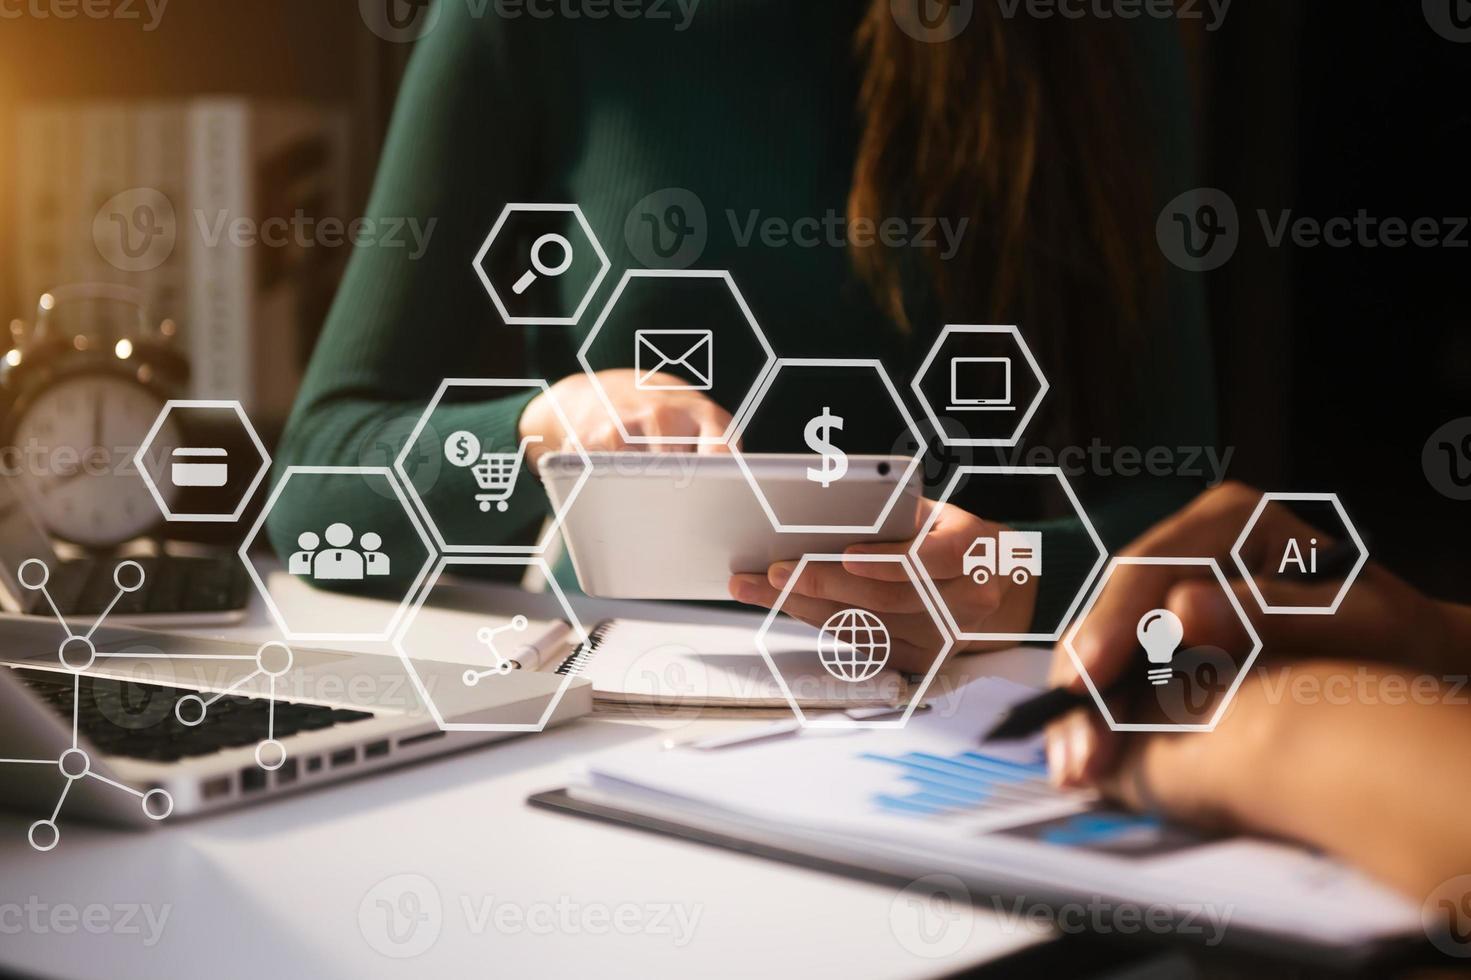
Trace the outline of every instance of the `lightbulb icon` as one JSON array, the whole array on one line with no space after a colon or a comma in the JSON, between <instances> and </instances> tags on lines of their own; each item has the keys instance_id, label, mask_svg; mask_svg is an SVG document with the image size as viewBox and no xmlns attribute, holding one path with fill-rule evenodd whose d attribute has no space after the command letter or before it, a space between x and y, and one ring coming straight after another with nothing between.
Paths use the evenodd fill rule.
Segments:
<instances>
[{"instance_id":1,"label":"lightbulb icon","mask_svg":"<svg viewBox=\"0 0 1471 980\"><path fill-rule=\"evenodd\" d=\"M1145 614L1139 621L1136 632L1139 642L1146 652L1151 667L1146 675L1154 686L1166 685L1173 675L1171 664L1183 638L1183 625L1177 615L1165 609L1155 609Z\"/></svg>"}]
</instances>

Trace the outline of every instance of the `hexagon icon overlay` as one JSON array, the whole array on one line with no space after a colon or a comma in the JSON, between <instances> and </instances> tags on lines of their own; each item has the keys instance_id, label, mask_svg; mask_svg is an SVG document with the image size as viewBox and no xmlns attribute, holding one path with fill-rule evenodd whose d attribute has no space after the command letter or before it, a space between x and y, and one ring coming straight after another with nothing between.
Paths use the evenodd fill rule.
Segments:
<instances>
[{"instance_id":1,"label":"hexagon icon overlay","mask_svg":"<svg viewBox=\"0 0 1471 980\"><path fill-rule=\"evenodd\" d=\"M505 206L473 260L474 270L506 325L573 325L578 324L612 265L578 204L512 203ZM570 214L575 220L575 226L598 261L598 268L570 316L512 314L507 301L486 267L486 260L509 221L516 214L544 215L552 213ZM543 240L564 237L559 231L538 236L530 243L529 252L517 266L524 266L528 277L535 273L531 285L538 278L555 279L568 271L554 272L564 251L556 242ZM501 287L509 286L512 298L519 295L518 287L526 289L525 279L518 279ZM573 254L566 257L571 267L576 268L577 243L570 238L564 239L573 246ZM546 269L548 274L543 275L540 269Z\"/></svg>"},{"instance_id":2,"label":"hexagon icon overlay","mask_svg":"<svg viewBox=\"0 0 1471 980\"><path fill-rule=\"evenodd\" d=\"M540 732L548 724L578 673L574 670L563 673L552 697L536 719L517 722L449 722L445 718L484 709L486 698L477 688L491 686L508 671L496 671L496 659L513 655L520 646L535 641L537 628L520 612L509 618L499 616L483 620L470 613L454 612L438 616L434 626L423 637L416 635L419 613L448 570L479 566L509 566L538 569L554 596L578 650L585 650L590 639L544 559L528 556L472 556L440 558L402 623L392 643L422 700L442 730L469 732ZM446 669L426 675L428 664L438 664Z\"/></svg>"},{"instance_id":3,"label":"hexagon icon overlay","mask_svg":"<svg viewBox=\"0 0 1471 980\"><path fill-rule=\"evenodd\" d=\"M1262 641L1215 559L1186 557L1116 557L1111 560L1098 580L1085 606L1063 640L1063 645L1075 668L1083 679L1100 712L1113 732L1212 732L1222 719L1262 648ZM1231 605L1250 644L1250 649L1243 659L1230 685L1219 699L1209 722L1204 724L1172 723L1122 723L1115 718L1102 693L1089 674L1074 645L1077 635L1115 572L1124 566L1157 566L1198 567L1208 569Z\"/></svg>"},{"instance_id":4,"label":"hexagon icon overlay","mask_svg":"<svg viewBox=\"0 0 1471 980\"><path fill-rule=\"evenodd\" d=\"M875 534L881 530L924 460L926 442L881 361L872 359L781 358L761 381L747 410L736 418L734 432L730 442L730 451L775 530L782 533L825 534ZM784 370L804 368L871 371L891 398L904 434L908 436L914 449L892 491L873 522L865 525L834 525L791 523L782 520L766 495L739 445L765 398ZM905 455L896 449L894 455ZM902 435L895 445L903 441Z\"/></svg>"},{"instance_id":5,"label":"hexagon icon overlay","mask_svg":"<svg viewBox=\"0 0 1471 980\"><path fill-rule=\"evenodd\" d=\"M869 729L899 729L905 726L926 693L955 642L947 629L935 605L906 557L901 555L867 555L811 554L802 558L758 630L755 639L757 648L801 726L810 728ZM791 685L774 658L768 639L782 609L804 572L813 564L840 564L852 561L900 565L934 623L939 644L934 661L923 677L910 691L899 718L857 719L845 715L809 718L792 690ZM815 648L811 661L817 676L826 677ZM821 634L812 637L815 645ZM790 659L790 651L782 653Z\"/></svg>"},{"instance_id":6,"label":"hexagon icon overlay","mask_svg":"<svg viewBox=\"0 0 1471 980\"><path fill-rule=\"evenodd\" d=\"M439 550L449 554L543 554L555 538L567 513L591 475L594 466L545 379L491 379L451 378L443 381L414 426L393 464L402 484L419 509ZM433 416L448 394L456 389L537 389L545 396L566 436L563 451L575 452L581 462L581 473L561 505L553 504L552 519L544 524L538 541L532 545L505 545L450 542L437 521L434 511L408 470L407 463L427 428L434 434L436 443L440 435L451 439L457 434L445 426L433 426ZM501 505L490 498L499 495L501 488L496 485L494 494L476 493L486 489L479 481L490 477L489 471L478 472L446 462L432 474L434 483L457 478L466 485L463 504L492 515ZM521 447L497 446L479 446L479 450L493 450L501 459L497 466L512 467L511 458ZM515 474L512 488L522 480L536 480L523 456ZM423 448L443 461L446 448L437 444ZM481 468L489 462L477 451L475 465ZM473 441L479 443L479 434L471 432Z\"/></svg>"},{"instance_id":7,"label":"hexagon icon overlay","mask_svg":"<svg viewBox=\"0 0 1471 980\"><path fill-rule=\"evenodd\" d=\"M1336 493L1304 493L1270 492L1264 494L1249 518L1231 550L1231 556L1247 586L1265 615L1331 615L1335 614L1369 558L1368 550ZM1346 534L1357 550L1358 556L1342 583L1331 604L1327 606L1277 606L1269 603L1257 584L1255 576L1242 558L1241 551L1269 503L1325 503L1331 505L1342 523Z\"/></svg>"},{"instance_id":8,"label":"hexagon icon overlay","mask_svg":"<svg viewBox=\"0 0 1471 980\"><path fill-rule=\"evenodd\" d=\"M585 339L576 356L625 442L635 445L675 447L720 446L729 444L735 436L736 421L754 401L759 383L776 361L775 354L730 273L722 270L678 269L632 269L625 272ZM632 283L648 284L660 280L705 280L717 282L728 291L764 360L732 413L732 420L720 437L701 436L683 437L631 435L615 409L590 361L589 355L598 338ZM715 350L723 346L712 333L711 368L709 383L690 386L690 390L709 390L713 385L713 375L718 372ZM635 337L635 350L629 354L636 360L638 338ZM661 331L646 331L651 335Z\"/></svg>"},{"instance_id":9,"label":"hexagon icon overlay","mask_svg":"<svg viewBox=\"0 0 1471 980\"><path fill-rule=\"evenodd\" d=\"M239 556L277 626L288 640L304 642L329 641L389 641L404 615L411 597L417 592L434 561L434 546L392 470L378 467L335 467L291 466L283 474L239 548ZM390 544L382 540L386 528L350 528L354 536L348 545L340 545L331 539L328 528L302 529L317 537L318 554L326 552L325 544L336 553L347 551L379 551L394 563L408 562L414 574L393 612L375 624L373 617L380 614L383 604L376 598L324 594L315 607L333 621L354 623L358 629L326 629L314 620L309 629L300 620L294 624L282 611L252 558L251 549L274 508L294 481L307 482L311 479L354 480L347 488L374 495L375 502L386 492L396 500L403 517L403 529L411 530L414 538L408 543L396 539ZM371 574L337 573L318 581L372 584ZM294 555L287 561L287 573L308 583L315 575L296 572ZM369 534L379 539L377 548L372 548ZM400 574L396 580L407 581Z\"/></svg>"},{"instance_id":10,"label":"hexagon icon overlay","mask_svg":"<svg viewBox=\"0 0 1471 980\"><path fill-rule=\"evenodd\" d=\"M934 592L949 627L960 640L1025 643L1034 642L1054 642L1060 638L1107 558L1107 550L1062 468L1048 467L962 466L955 471L914 541L909 556L922 577ZM1037 478L1050 477L1056 480L1097 552L1097 557L1078 587L1077 591L1054 630L1047 632L976 632L963 630L945 601L943 594L925 567L919 555L921 545L941 515L942 506L950 502L964 480L972 476ZM1039 576L1045 580L1045 549L1041 558L1044 570ZM1005 544L996 538L995 547L999 552Z\"/></svg>"},{"instance_id":11,"label":"hexagon icon overlay","mask_svg":"<svg viewBox=\"0 0 1471 980\"><path fill-rule=\"evenodd\" d=\"M271 466L270 455L239 401L223 400L168 400L133 456L134 465L167 522L208 523L233 523L239 520L249 502L255 495ZM152 446L170 415L174 410L227 410L235 413L251 445L258 454L260 462L231 512L205 513L174 513L160 490L152 473L147 458ZM218 463L218 457L199 457L204 466L232 465Z\"/></svg>"},{"instance_id":12,"label":"hexagon icon overlay","mask_svg":"<svg viewBox=\"0 0 1471 980\"><path fill-rule=\"evenodd\" d=\"M911 381L911 387L925 415L946 445L954 447L1015 447L1044 400L1050 385L1017 326L1013 325L947 325L942 330ZM980 336L1008 336L1012 338L1023 362L1035 377L1038 388L1025 409L1016 413L1017 422L1010 436L1004 438L988 437L977 438L953 436L941 420L924 388L931 369L952 337L965 335ZM1018 362L1011 358L1007 368L1008 396ZM953 362L947 365L947 375L956 369ZM978 410L966 407L963 411Z\"/></svg>"}]
</instances>

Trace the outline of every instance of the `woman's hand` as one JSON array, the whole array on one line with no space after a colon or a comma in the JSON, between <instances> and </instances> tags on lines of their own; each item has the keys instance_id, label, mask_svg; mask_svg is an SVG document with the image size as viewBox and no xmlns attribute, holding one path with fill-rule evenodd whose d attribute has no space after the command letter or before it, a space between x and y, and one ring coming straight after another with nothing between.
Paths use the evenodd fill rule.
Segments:
<instances>
[{"instance_id":1,"label":"woman's hand","mask_svg":"<svg viewBox=\"0 0 1471 980\"><path fill-rule=\"evenodd\" d=\"M907 575L897 564L856 560L837 563L808 563L782 608L783 613L819 628L832 614L848 608L860 608L880 616L890 631L893 667L922 674L932 668L941 638L924 604ZM1035 604L1037 579L1018 587L1006 576L994 576L983 586L961 573L964 554L977 537L992 536L1005 529L956 507L923 501L918 519L921 527L938 505L941 510L933 528L921 543L918 555L963 632L1026 632ZM796 568L796 561L772 564L766 575L733 575L729 592L739 602L771 608ZM844 555L903 555L911 549L912 541L885 544L864 544L851 546ZM966 644L956 649L980 649L979 644Z\"/></svg>"},{"instance_id":2,"label":"woman's hand","mask_svg":"<svg viewBox=\"0 0 1471 980\"><path fill-rule=\"evenodd\" d=\"M1105 793L1133 807L1209 828L1294 840L1343 858L1402 891L1418 903L1447 880L1471 867L1471 840L1465 832L1464 815L1471 804L1471 782L1463 767L1447 764L1471 736L1471 713L1466 712L1460 677L1440 678L1383 665L1341 661L1300 661L1255 671L1245 679L1214 732L1132 735L1120 745L1118 765L1096 781Z\"/></svg>"},{"instance_id":3,"label":"woman's hand","mask_svg":"<svg viewBox=\"0 0 1471 980\"><path fill-rule=\"evenodd\" d=\"M1439 668L1462 658L1455 637L1471 640L1467 611L1425 597L1372 561L1364 567L1334 616L1252 616L1266 646L1279 655L1325 658L1360 657ZM1137 622L1150 609L1166 608L1178 615L1184 628L1183 646L1231 647L1240 630L1235 611L1210 572L1200 566L1120 566L1072 643L1095 685L1105 688L1135 657ZM1156 526L1120 553L1127 556L1214 557L1228 573L1235 567L1229 552L1261 498L1261 491L1230 482L1206 492L1179 513ZM1280 555L1271 554L1269 542L1317 537L1323 547L1327 536L1305 524L1286 508L1273 504L1264 509L1241 555L1267 599L1277 605L1329 606L1342 582L1290 584L1274 574ZM1095 711L1075 712L1048 728L1048 756L1053 778L1064 786L1087 783L1109 769L1117 743ZM1082 692L1087 689L1066 651L1059 647L1055 652L1049 683ZM1258 606L1244 580L1232 583L1239 603L1254 613Z\"/></svg>"},{"instance_id":4,"label":"woman's hand","mask_svg":"<svg viewBox=\"0 0 1471 980\"><path fill-rule=\"evenodd\" d=\"M684 390L641 391L634 383L635 372L627 368L599 371L597 377L629 436L664 438L722 438L732 416L704 393ZM589 451L632 451L668 448L626 443L587 374L576 374L563 379L551 387L550 393L565 414L582 446ZM520 418L519 435L540 437L541 441L528 447L528 456L534 468L544 454L565 449L568 434L553 410L546 392L530 402ZM654 375L655 382L677 386L682 383L676 376ZM688 446L703 452L725 452L725 445Z\"/></svg>"}]
</instances>

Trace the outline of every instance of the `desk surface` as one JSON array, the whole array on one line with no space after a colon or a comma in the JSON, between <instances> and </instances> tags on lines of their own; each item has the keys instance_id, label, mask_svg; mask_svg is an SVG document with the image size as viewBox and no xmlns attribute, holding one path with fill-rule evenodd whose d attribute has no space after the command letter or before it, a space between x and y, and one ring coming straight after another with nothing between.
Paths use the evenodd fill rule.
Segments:
<instances>
[{"instance_id":1,"label":"desk surface","mask_svg":"<svg viewBox=\"0 0 1471 980\"><path fill-rule=\"evenodd\" d=\"M563 785L583 755L600 748L668 738L667 725L592 717L548 732L205 819L167 823L145 834L103 830L63 817L64 841L56 850L41 855L25 844L30 815L0 814L0 972L109 978L225 975L276 980L289 977L432 976L479 974L605 978L679 974L702 976L909 977L945 974L1026 948L1046 938L976 910L959 951L936 960L907 949L892 926L897 890L531 808L523 802L530 793ZM985 671L1038 682L1046 657L1033 650L984 657ZM492 612L528 602L525 593L498 587L466 586L456 600ZM214 634L253 639L276 637L261 609L244 625ZM585 615L664 613L663 607L592 602ZM745 723L698 719L678 727L681 739ZM282 602L335 600L285 589L277 597ZM975 673L981 658L963 658L951 673ZM418 952L417 956L393 959L380 950Z\"/></svg>"}]
</instances>

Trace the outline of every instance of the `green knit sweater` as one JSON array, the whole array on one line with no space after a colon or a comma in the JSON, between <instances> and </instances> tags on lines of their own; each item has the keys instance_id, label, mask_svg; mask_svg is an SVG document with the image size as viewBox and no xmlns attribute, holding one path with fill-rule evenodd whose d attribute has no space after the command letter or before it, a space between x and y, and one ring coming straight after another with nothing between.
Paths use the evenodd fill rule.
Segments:
<instances>
[{"instance_id":1,"label":"green knit sweater","mask_svg":"<svg viewBox=\"0 0 1471 980\"><path fill-rule=\"evenodd\" d=\"M683 31L675 21L499 19L495 5L442 4L440 22L414 51L367 211L369 217L434 222L426 249L358 245L321 336L276 459L276 478L289 465L334 466L387 465L443 378L542 378L552 382L581 370L574 354L624 270L660 261L639 243L638 202L667 188L688 190L704 207L707 239L695 267L729 270L778 356L880 358L907 398L908 382L941 325L921 324L910 334L896 328L855 275L847 246L772 244L750 228L767 218L825 220L845 213L858 133L854 110L858 77L851 41L861 4L792 3L788 0L704 0ZM471 262L505 203L578 202L613 263L579 326L506 328L477 278ZM1127 420L1122 442L1137 447L1210 446L1214 431L1212 368L1201 297L1195 279L1173 269L1140 375L1158 383L1117 392ZM1192 186L1183 64L1169 28L1140 23L1141 53L1152 87L1161 202ZM1110 550L1191 497L1198 481L1139 477L1090 481L1083 503ZM285 493L269 517L271 540L283 556L297 550L298 534L344 520L360 530L399 523L396 501L379 487L360 492ZM1095 556L1076 520L1052 520L1037 622L1050 631ZM440 409L433 423L438 434L469 428L499 446L514 445L517 422L532 392L493 392ZM632 332L639 323L668 324L677 297L648 289L629 296L591 354L595 368L632 367ZM486 543L530 541L549 506L535 481L522 479L505 516L457 508ZM713 398L734 410L756 368L754 349L721 357ZM849 416L844 432L888 431L871 449L893 448L892 411L875 402L870 418ZM760 416L780 420L801 411L774 389ZM754 427L751 449L795 449ZM447 465L430 444L413 458L431 468ZM1010 515L958 500L989 519L1008 521ZM394 580L411 570L399 561Z\"/></svg>"}]
</instances>

